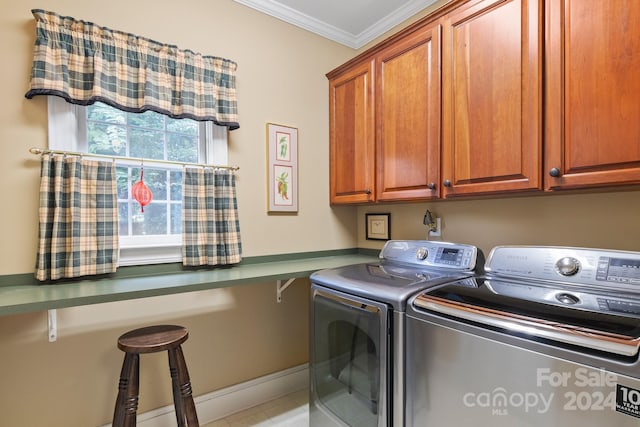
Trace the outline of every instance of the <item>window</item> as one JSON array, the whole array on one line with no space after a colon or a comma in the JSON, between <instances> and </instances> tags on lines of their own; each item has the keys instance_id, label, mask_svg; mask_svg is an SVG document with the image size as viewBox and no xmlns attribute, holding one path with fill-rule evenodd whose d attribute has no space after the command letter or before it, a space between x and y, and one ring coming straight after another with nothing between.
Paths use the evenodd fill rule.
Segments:
<instances>
[{"instance_id":1,"label":"window","mask_svg":"<svg viewBox=\"0 0 640 427\"><path fill-rule=\"evenodd\" d=\"M143 158L155 162L116 160L120 245L120 265L131 265L181 261L181 249L182 165L174 162L205 163L227 165L227 129L208 122L199 122L187 119L176 119L154 112L128 113L101 103L84 107L71 104L58 97L49 96L49 148L54 149L112 156ZM144 170L144 182L152 190L153 200L142 210L138 202L132 198L131 186L140 180L141 170Z\"/></svg>"}]
</instances>

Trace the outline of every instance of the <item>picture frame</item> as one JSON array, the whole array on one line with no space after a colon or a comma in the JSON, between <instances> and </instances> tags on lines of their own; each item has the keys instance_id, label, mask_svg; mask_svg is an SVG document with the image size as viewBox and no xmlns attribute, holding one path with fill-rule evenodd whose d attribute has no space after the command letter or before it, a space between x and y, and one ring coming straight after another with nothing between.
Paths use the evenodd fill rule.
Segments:
<instances>
[{"instance_id":1,"label":"picture frame","mask_svg":"<svg viewBox=\"0 0 640 427\"><path fill-rule=\"evenodd\" d=\"M366 237L367 240L390 240L391 236L391 223L390 221L391 213L365 213Z\"/></svg>"},{"instance_id":2,"label":"picture frame","mask_svg":"<svg viewBox=\"0 0 640 427\"><path fill-rule=\"evenodd\" d=\"M267 123L268 169L267 185L268 205L268 213L284 213L297 214L298 210L298 139L298 129L293 127L271 123Z\"/></svg>"}]
</instances>

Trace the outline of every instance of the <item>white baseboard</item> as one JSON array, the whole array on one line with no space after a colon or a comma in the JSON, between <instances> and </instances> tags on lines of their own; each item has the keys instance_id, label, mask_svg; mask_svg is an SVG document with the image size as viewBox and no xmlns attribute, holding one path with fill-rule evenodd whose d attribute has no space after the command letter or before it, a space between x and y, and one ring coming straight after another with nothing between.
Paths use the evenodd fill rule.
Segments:
<instances>
[{"instance_id":1,"label":"white baseboard","mask_svg":"<svg viewBox=\"0 0 640 427\"><path fill-rule=\"evenodd\" d=\"M308 364L303 364L295 367L203 395L194 398L198 415L199 423L203 425L232 414L308 387ZM137 427L176 427L175 408L170 405L137 415ZM102 427L109 427L109 424Z\"/></svg>"}]
</instances>

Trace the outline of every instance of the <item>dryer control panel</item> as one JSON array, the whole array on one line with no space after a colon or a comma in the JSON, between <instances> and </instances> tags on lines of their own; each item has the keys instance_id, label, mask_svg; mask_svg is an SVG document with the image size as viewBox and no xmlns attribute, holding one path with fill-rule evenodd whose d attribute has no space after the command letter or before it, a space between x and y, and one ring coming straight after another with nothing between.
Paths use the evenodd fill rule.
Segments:
<instances>
[{"instance_id":1,"label":"dryer control panel","mask_svg":"<svg viewBox=\"0 0 640 427\"><path fill-rule=\"evenodd\" d=\"M424 266L449 269L453 269L461 271L471 271L475 270L478 251L475 246L470 245L447 242L420 240L390 240L385 245L379 255L380 259L390 261L397 263L409 264L413 266Z\"/></svg>"}]
</instances>

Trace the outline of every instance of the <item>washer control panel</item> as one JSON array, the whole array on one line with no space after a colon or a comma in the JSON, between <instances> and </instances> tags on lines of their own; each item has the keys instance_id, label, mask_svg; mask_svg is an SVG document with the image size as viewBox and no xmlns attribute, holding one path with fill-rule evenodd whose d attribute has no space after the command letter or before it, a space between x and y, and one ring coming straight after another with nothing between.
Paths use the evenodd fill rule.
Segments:
<instances>
[{"instance_id":1,"label":"washer control panel","mask_svg":"<svg viewBox=\"0 0 640 427\"><path fill-rule=\"evenodd\" d=\"M487 272L502 277L527 278L537 280L548 280L601 288L613 288L636 293L640 293L640 252L568 247L526 246L497 246L490 252L485 268Z\"/></svg>"},{"instance_id":2,"label":"washer control panel","mask_svg":"<svg viewBox=\"0 0 640 427\"><path fill-rule=\"evenodd\" d=\"M410 264L416 266L425 266L452 269L463 271L473 271L476 265L477 253L477 248L473 246L469 245L446 242L419 240L390 240L385 245L379 255L380 259L399 263Z\"/></svg>"}]
</instances>

